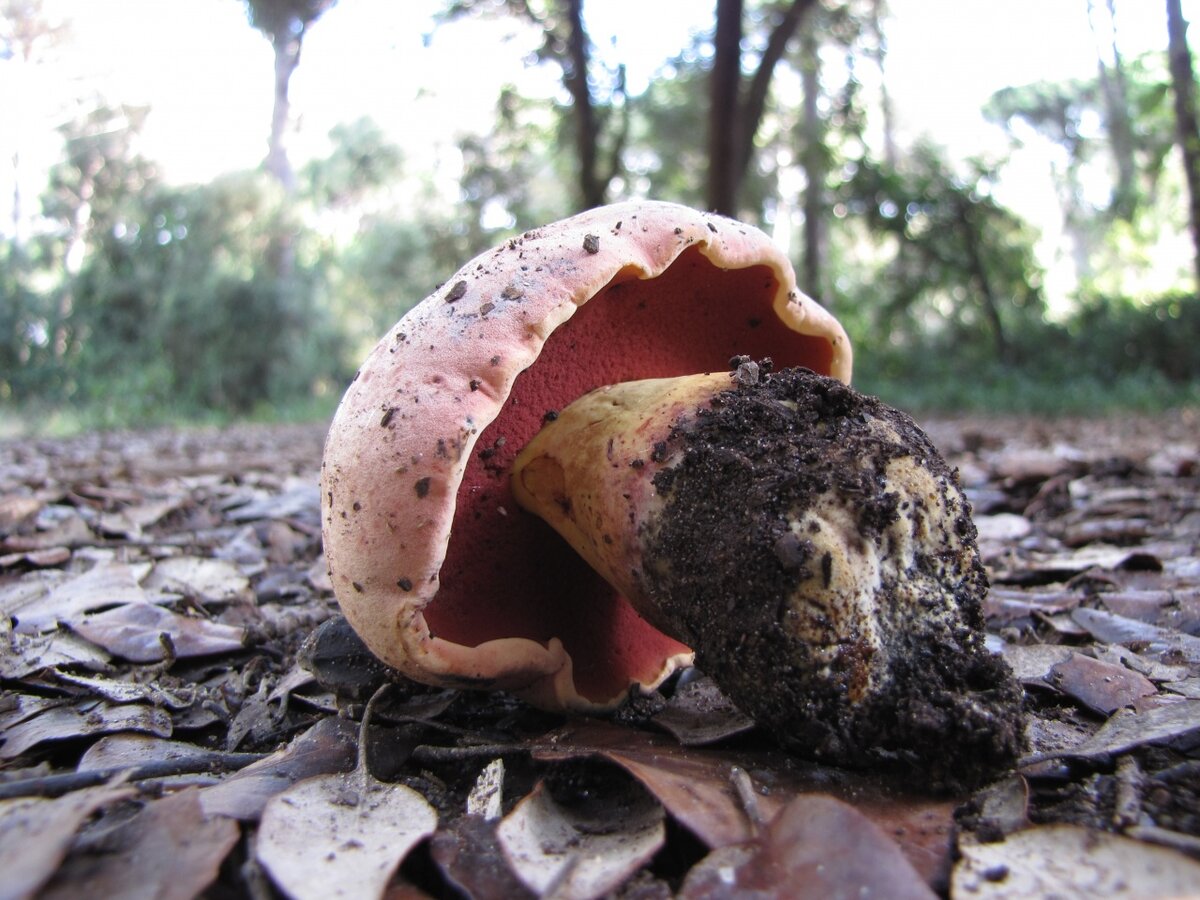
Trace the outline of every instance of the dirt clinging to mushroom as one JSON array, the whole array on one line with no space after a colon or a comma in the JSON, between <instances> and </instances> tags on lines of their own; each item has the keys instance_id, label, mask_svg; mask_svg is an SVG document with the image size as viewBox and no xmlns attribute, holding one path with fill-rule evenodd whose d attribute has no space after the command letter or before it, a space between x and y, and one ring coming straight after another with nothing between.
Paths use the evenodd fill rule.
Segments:
<instances>
[{"instance_id":1,"label":"dirt clinging to mushroom","mask_svg":"<svg viewBox=\"0 0 1200 900\"><path fill-rule=\"evenodd\" d=\"M975 529L955 475L911 418L828 377L797 368L770 374L770 364L735 358L734 387L673 427L666 445L670 460L653 481L666 506L643 528L643 581L656 604L682 631L678 636L696 650L698 663L747 712L795 751L843 764L916 766L945 788L980 782L1017 759L1021 743L1021 693L1006 665L985 649L982 603L988 584L975 547Z\"/></svg>"}]
</instances>

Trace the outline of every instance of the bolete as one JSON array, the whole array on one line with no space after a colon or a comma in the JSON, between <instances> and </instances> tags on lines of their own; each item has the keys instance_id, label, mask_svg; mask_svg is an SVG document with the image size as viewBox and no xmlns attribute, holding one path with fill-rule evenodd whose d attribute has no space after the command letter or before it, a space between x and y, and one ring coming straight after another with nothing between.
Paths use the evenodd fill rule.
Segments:
<instances>
[{"instance_id":1,"label":"bolete","mask_svg":"<svg viewBox=\"0 0 1200 900\"><path fill-rule=\"evenodd\" d=\"M337 598L350 623L378 658L416 680L437 685L508 689L547 709L602 710L620 703L633 685L650 690L694 657L731 697L787 745L833 761L908 760L950 776L1011 762L1019 744L1019 688L984 648L981 602L986 586L967 506L954 475L910 418L850 390L851 350L843 329L827 311L796 289L790 264L763 233L745 224L666 203L638 202L603 207L528 233L474 259L403 318L375 347L342 400L328 436L322 475L325 549Z\"/></svg>"}]
</instances>

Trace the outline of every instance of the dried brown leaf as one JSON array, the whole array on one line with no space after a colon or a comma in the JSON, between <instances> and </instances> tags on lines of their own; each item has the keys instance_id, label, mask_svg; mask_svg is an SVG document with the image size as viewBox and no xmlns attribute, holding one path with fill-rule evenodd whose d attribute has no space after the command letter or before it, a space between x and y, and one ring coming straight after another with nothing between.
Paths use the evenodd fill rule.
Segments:
<instances>
[{"instance_id":1,"label":"dried brown leaf","mask_svg":"<svg viewBox=\"0 0 1200 900\"><path fill-rule=\"evenodd\" d=\"M282 891L296 900L323 900L330 897L369 898L382 896L394 872L412 848L436 829L437 813L421 794L404 785L381 783L361 768L343 775L321 775L299 782L271 799L263 811L256 847L256 857Z\"/></svg>"},{"instance_id":2,"label":"dried brown leaf","mask_svg":"<svg viewBox=\"0 0 1200 900\"><path fill-rule=\"evenodd\" d=\"M140 731L167 738L172 732L171 717L163 709L137 704L114 706L94 701L85 702L51 708L5 731L3 744L0 748L0 759L12 759L29 749L42 743L126 731Z\"/></svg>"},{"instance_id":3,"label":"dried brown leaf","mask_svg":"<svg viewBox=\"0 0 1200 900\"><path fill-rule=\"evenodd\" d=\"M170 639L173 654L177 659L241 650L245 640L245 630L200 618L181 615L148 603L131 603L103 612L87 616L73 623L74 630L110 653L133 662L157 662L167 657L168 651L161 636L166 634Z\"/></svg>"},{"instance_id":4,"label":"dried brown leaf","mask_svg":"<svg viewBox=\"0 0 1200 900\"><path fill-rule=\"evenodd\" d=\"M936 896L891 838L851 806L825 794L803 794L789 802L756 840L742 846L717 850L690 871L679 893L680 900L708 900L718 898L788 898L792 900L838 900L874 896L905 900L931 900Z\"/></svg>"},{"instance_id":5,"label":"dried brown leaf","mask_svg":"<svg viewBox=\"0 0 1200 900\"><path fill-rule=\"evenodd\" d=\"M239 838L240 828L234 820L204 814L194 787L149 803L133 818L105 836L102 853L73 853L40 896L46 900L72 900L79 897L152 897L156 900L189 900L199 895L216 879L221 864Z\"/></svg>"},{"instance_id":6,"label":"dried brown leaf","mask_svg":"<svg viewBox=\"0 0 1200 900\"><path fill-rule=\"evenodd\" d=\"M104 786L77 791L57 799L25 798L0 802L0 884L0 900L20 900L31 897L50 879L65 857L80 826L99 808L135 794L131 788Z\"/></svg>"},{"instance_id":7,"label":"dried brown leaf","mask_svg":"<svg viewBox=\"0 0 1200 900\"><path fill-rule=\"evenodd\" d=\"M133 570L127 563L107 562L98 564L84 574L32 596L14 598L0 607L0 611L17 619L16 631L23 633L31 633L53 629L61 622L73 622L89 611L132 603L146 604L149 598L138 582Z\"/></svg>"},{"instance_id":8,"label":"dried brown leaf","mask_svg":"<svg viewBox=\"0 0 1200 900\"><path fill-rule=\"evenodd\" d=\"M662 807L645 793L631 796L623 791L619 798L601 797L583 807L560 805L541 784L512 810L497 826L496 837L510 865L527 888L542 896L554 896L590 900L608 893L624 883L661 848L666 838Z\"/></svg>"},{"instance_id":9,"label":"dried brown leaf","mask_svg":"<svg viewBox=\"0 0 1200 900\"><path fill-rule=\"evenodd\" d=\"M1157 694L1157 689L1147 678L1129 669L1094 659L1078 653L1072 653L1069 659L1054 665L1050 673L1050 679L1062 692L1072 697L1093 711L1107 715L1120 708L1132 705L1137 699Z\"/></svg>"},{"instance_id":10,"label":"dried brown leaf","mask_svg":"<svg viewBox=\"0 0 1200 900\"><path fill-rule=\"evenodd\" d=\"M144 581L146 589L179 594L196 599L205 604L231 603L252 598L249 581L236 564L228 560L190 556L178 556L160 560Z\"/></svg>"},{"instance_id":11,"label":"dried brown leaf","mask_svg":"<svg viewBox=\"0 0 1200 900\"><path fill-rule=\"evenodd\" d=\"M331 717L319 721L281 750L241 770L219 783L201 790L201 802L206 812L249 821L258 819L270 799L299 781L313 776L347 771L354 766L357 746L357 725L345 719Z\"/></svg>"},{"instance_id":12,"label":"dried brown leaf","mask_svg":"<svg viewBox=\"0 0 1200 900\"><path fill-rule=\"evenodd\" d=\"M1044 897L1195 897L1200 883L1200 863L1176 852L1105 832L1091 830L1075 825L1057 824L1023 830L993 844L964 841L960 849L962 856L953 873L953 896L987 898Z\"/></svg>"}]
</instances>

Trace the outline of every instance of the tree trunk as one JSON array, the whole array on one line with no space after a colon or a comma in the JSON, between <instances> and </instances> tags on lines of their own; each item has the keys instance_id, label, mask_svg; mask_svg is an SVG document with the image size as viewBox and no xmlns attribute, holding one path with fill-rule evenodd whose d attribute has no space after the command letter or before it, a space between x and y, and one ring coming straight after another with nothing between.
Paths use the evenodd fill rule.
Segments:
<instances>
[{"instance_id":1,"label":"tree trunk","mask_svg":"<svg viewBox=\"0 0 1200 900\"><path fill-rule=\"evenodd\" d=\"M289 196L296 188L295 177L286 148L286 133L290 118L289 83L299 63L301 44L301 37L282 33L271 36L274 53L274 101L266 161L265 166Z\"/></svg>"},{"instance_id":2,"label":"tree trunk","mask_svg":"<svg viewBox=\"0 0 1200 900\"><path fill-rule=\"evenodd\" d=\"M604 205L609 181L601 176L598 169L599 147L599 126L588 81L589 48L587 35L582 20L582 0L566 0L568 20L567 53L563 68L563 81L572 98L577 156L579 164L578 183L584 209Z\"/></svg>"},{"instance_id":3,"label":"tree trunk","mask_svg":"<svg viewBox=\"0 0 1200 900\"><path fill-rule=\"evenodd\" d=\"M714 56L710 85L710 106L708 128L709 169L706 195L708 208L731 217L737 215L737 198L754 154L754 140L763 116L775 67L784 54L805 12L815 4L817 0L794 0L773 28L763 55L743 97L741 89L741 47L744 6L743 0L717 0L714 36Z\"/></svg>"},{"instance_id":4,"label":"tree trunk","mask_svg":"<svg viewBox=\"0 0 1200 900\"><path fill-rule=\"evenodd\" d=\"M887 43L882 24L882 10L883 0L872 0L869 17L869 25L876 39L875 60L880 76L880 105L884 158L889 170L894 172L898 159L898 155L895 137L895 119L893 103L887 85L888 81L886 67Z\"/></svg>"},{"instance_id":5,"label":"tree trunk","mask_svg":"<svg viewBox=\"0 0 1200 900\"><path fill-rule=\"evenodd\" d=\"M739 105L743 0L717 0L713 67L711 72L708 146L709 165L707 191L707 205L712 211L735 217L739 166L738 155L740 126Z\"/></svg>"},{"instance_id":6,"label":"tree trunk","mask_svg":"<svg viewBox=\"0 0 1200 900\"><path fill-rule=\"evenodd\" d=\"M773 28L762 57L751 81L739 117L740 132L737 151L736 169L739 187L744 178L754 154L754 140L764 114L771 80L777 64L782 58L806 11L815 4L816 0L794 0Z\"/></svg>"},{"instance_id":7,"label":"tree trunk","mask_svg":"<svg viewBox=\"0 0 1200 900\"><path fill-rule=\"evenodd\" d=\"M1127 83L1123 63L1116 40L1116 24L1114 0L1105 0L1109 26L1105 29L1096 21L1097 13L1094 0L1089 0L1089 19L1097 47L1098 73L1105 106L1106 129L1110 148L1117 172L1117 179L1110 207L1116 216L1127 221L1132 217L1136 206L1136 171L1133 134L1129 114Z\"/></svg>"},{"instance_id":8,"label":"tree trunk","mask_svg":"<svg viewBox=\"0 0 1200 900\"><path fill-rule=\"evenodd\" d=\"M1189 197L1189 217L1194 249L1193 263L1196 279L1196 289L1200 295L1200 130L1198 126L1192 61L1186 38L1188 24L1183 18L1180 0L1167 0L1168 42L1169 63L1175 98L1177 137L1182 152Z\"/></svg>"},{"instance_id":9,"label":"tree trunk","mask_svg":"<svg viewBox=\"0 0 1200 900\"><path fill-rule=\"evenodd\" d=\"M805 28L801 36L801 72L804 97L803 102L804 118L801 127L802 146L800 155L806 178L804 201L803 252L801 283L802 290L823 302L827 301L822 282L825 215L824 185L826 169L823 123L819 114L820 72L819 43L811 28Z\"/></svg>"},{"instance_id":10,"label":"tree trunk","mask_svg":"<svg viewBox=\"0 0 1200 900\"><path fill-rule=\"evenodd\" d=\"M970 204L965 198L958 198L956 202L958 218L967 256L970 274L978 289L983 313L992 329L994 347L998 358L1004 363L1010 360L1010 346L1000 313L998 303L982 255L980 247L983 236L977 232Z\"/></svg>"}]
</instances>

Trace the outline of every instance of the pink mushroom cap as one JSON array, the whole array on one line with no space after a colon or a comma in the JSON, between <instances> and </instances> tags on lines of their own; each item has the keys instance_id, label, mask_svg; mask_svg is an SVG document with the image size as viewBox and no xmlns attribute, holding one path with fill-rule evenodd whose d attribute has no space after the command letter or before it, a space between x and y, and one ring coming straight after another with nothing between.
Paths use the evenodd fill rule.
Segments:
<instances>
[{"instance_id":1,"label":"pink mushroom cap","mask_svg":"<svg viewBox=\"0 0 1200 900\"><path fill-rule=\"evenodd\" d=\"M341 402L327 438L322 475L323 538L336 597L351 625L377 657L415 680L435 685L508 689L545 708L595 710L619 704L634 684L650 690L692 657L690 649L650 626L545 523L516 505L508 483L512 460L552 413L605 383L725 370L732 356L772 357L776 367L801 366L849 382L852 356L848 338L832 314L797 290L791 265L765 234L749 225L672 204L644 200L602 207L529 232L477 257L402 318L371 352Z\"/></svg>"}]
</instances>

